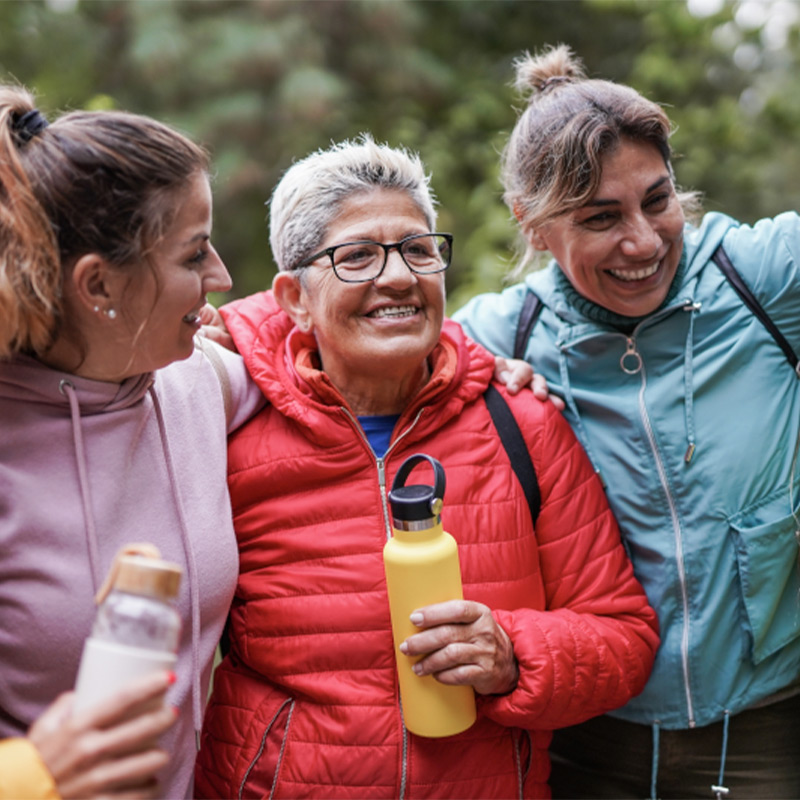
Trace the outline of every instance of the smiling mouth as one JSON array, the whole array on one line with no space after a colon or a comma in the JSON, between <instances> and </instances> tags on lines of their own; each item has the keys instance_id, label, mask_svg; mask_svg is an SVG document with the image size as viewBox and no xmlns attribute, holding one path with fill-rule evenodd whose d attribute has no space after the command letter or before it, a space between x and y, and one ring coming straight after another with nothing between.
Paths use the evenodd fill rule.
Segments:
<instances>
[{"instance_id":1,"label":"smiling mouth","mask_svg":"<svg viewBox=\"0 0 800 800\"><path fill-rule=\"evenodd\" d=\"M634 270L628 269L625 270L613 269L606 270L611 275L620 280L629 282L643 280L652 276L658 271L661 262L659 261L642 268Z\"/></svg>"},{"instance_id":2,"label":"smiling mouth","mask_svg":"<svg viewBox=\"0 0 800 800\"><path fill-rule=\"evenodd\" d=\"M402 305L404 306L383 307L370 312L366 316L370 318L400 318L413 316L418 311L417 307L410 305Z\"/></svg>"}]
</instances>

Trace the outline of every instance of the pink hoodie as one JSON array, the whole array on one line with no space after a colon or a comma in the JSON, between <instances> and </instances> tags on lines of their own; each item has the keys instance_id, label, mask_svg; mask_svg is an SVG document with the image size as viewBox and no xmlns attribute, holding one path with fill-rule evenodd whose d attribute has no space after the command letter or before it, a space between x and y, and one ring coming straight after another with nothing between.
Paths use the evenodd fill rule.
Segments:
<instances>
[{"instance_id":1,"label":"pink hoodie","mask_svg":"<svg viewBox=\"0 0 800 800\"><path fill-rule=\"evenodd\" d=\"M226 481L226 415L220 381L208 357L198 348L189 359L118 384L88 380L55 371L28 357L0 363L0 737L23 735L31 723L58 694L73 687L84 638L89 634L95 613L93 597L119 547L129 542L152 541L164 557L183 566L184 578L177 604L184 622L175 683L167 699L180 709L178 721L162 743L173 755L161 778L161 797L191 797L191 778L196 747L194 731L200 730L214 655L237 580L238 558ZM235 428L265 403L237 355L214 347L228 375L230 392L228 431Z\"/></svg>"}]
</instances>

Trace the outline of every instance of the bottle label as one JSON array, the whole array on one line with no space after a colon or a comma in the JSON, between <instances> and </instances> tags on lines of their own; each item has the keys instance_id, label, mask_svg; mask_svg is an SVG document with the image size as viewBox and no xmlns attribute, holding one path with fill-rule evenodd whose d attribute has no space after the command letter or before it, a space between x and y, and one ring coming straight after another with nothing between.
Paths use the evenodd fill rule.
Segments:
<instances>
[{"instance_id":1,"label":"bottle label","mask_svg":"<svg viewBox=\"0 0 800 800\"><path fill-rule=\"evenodd\" d=\"M173 670L178 656L174 653L128 646L89 637L85 643L76 683L75 711L83 710L107 698L123 688L134 679L161 670Z\"/></svg>"}]
</instances>

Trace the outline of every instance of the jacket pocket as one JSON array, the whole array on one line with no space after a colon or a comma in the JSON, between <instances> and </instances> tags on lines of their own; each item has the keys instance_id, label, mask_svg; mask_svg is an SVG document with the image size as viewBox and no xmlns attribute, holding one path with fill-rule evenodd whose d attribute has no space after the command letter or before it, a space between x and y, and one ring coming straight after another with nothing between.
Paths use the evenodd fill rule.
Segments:
<instances>
[{"instance_id":1,"label":"jacket pocket","mask_svg":"<svg viewBox=\"0 0 800 800\"><path fill-rule=\"evenodd\" d=\"M740 580L740 584L747 624L752 643L751 654L753 662L757 664L773 654L800 635L800 564L798 554L797 524L791 515L759 524L752 513L746 510L730 519Z\"/></svg>"},{"instance_id":2,"label":"jacket pocket","mask_svg":"<svg viewBox=\"0 0 800 800\"><path fill-rule=\"evenodd\" d=\"M272 798L277 786L284 751L289 732L295 701L291 698L286 698L281 704L264 722L257 751L245 770L238 789L238 800L249 798Z\"/></svg>"}]
</instances>

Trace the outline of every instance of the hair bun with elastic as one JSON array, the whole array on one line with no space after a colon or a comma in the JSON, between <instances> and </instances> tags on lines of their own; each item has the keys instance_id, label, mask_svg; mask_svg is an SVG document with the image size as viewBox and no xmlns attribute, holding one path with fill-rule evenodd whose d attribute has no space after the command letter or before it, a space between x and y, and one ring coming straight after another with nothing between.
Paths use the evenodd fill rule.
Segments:
<instances>
[{"instance_id":1,"label":"hair bun with elastic","mask_svg":"<svg viewBox=\"0 0 800 800\"><path fill-rule=\"evenodd\" d=\"M573 83L587 78L582 63L567 45L562 44L557 46L547 46L540 52L532 55L528 52L513 62L516 74L515 88L532 102L535 97L566 83Z\"/></svg>"},{"instance_id":2,"label":"hair bun with elastic","mask_svg":"<svg viewBox=\"0 0 800 800\"><path fill-rule=\"evenodd\" d=\"M11 127L17 138L20 145L24 145L37 135L49 125L48 121L38 109L33 109L21 115L13 114Z\"/></svg>"}]
</instances>

